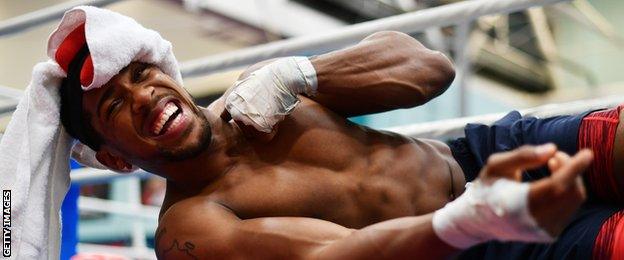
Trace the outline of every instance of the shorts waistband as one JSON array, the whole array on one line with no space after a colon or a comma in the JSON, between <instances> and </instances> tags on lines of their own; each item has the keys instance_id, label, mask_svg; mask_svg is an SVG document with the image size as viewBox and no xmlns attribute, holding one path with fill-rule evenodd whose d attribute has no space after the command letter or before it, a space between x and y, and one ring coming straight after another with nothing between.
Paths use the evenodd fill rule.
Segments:
<instances>
[{"instance_id":1,"label":"shorts waistband","mask_svg":"<svg viewBox=\"0 0 624 260\"><path fill-rule=\"evenodd\" d=\"M470 150L468 146L468 141L464 138L459 138L447 142L447 144L451 150L452 154L454 158L459 164L464 174L465 181L468 182L472 181L478 177L480 171L480 167Z\"/></svg>"}]
</instances>

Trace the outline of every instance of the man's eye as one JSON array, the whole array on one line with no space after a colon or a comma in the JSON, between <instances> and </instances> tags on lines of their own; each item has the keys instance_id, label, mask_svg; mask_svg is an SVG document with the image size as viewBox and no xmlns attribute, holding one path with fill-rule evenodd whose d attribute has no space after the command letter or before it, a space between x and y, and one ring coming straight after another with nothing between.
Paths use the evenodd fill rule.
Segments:
<instances>
[{"instance_id":1,"label":"man's eye","mask_svg":"<svg viewBox=\"0 0 624 260\"><path fill-rule=\"evenodd\" d=\"M113 111L116 110L117 107L119 107L121 103L121 99L114 99L110 104L107 110L107 116L110 117Z\"/></svg>"},{"instance_id":2,"label":"man's eye","mask_svg":"<svg viewBox=\"0 0 624 260\"><path fill-rule=\"evenodd\" d=\"M148 70L147 71L148 66L146 65L140 65L133 71L132 76L132 81L136 83L137 82L139 82L144 79L145 75L146 75Z\"/></svg>"}]
</instances>

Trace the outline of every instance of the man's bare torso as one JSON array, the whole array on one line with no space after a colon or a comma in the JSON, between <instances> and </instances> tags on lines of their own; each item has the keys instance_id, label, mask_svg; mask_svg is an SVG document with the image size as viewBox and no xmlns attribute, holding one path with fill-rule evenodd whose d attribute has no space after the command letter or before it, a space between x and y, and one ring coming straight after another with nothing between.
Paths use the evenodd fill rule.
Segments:
<instances>
[{"instance_id":1,"label":"man's bare torso","mask_svg":"<svg viewBox=\"0 0 624 260\"><path fill-rule=\"evenodd\" d=\"M431 140L418 140L392 133L374 130L354 124L311 100L302 97L302 102L280 125L276 136L267 143L252 140L242 146L248 147L239 154L238 163L233 167L210 188L192 196L194 201L209 201L218 203L230 209L241 219L287 216L308 217L326 220L351 228L358 228L388 219L422 214L435 211L463 191L464 178L460 168L453 158L449 149L445 144ZM169 188L163 211L176 202L189 196L178 196L174 188ZM198 196L207 200L197 200Z\"/></svg>"}]
</instances>

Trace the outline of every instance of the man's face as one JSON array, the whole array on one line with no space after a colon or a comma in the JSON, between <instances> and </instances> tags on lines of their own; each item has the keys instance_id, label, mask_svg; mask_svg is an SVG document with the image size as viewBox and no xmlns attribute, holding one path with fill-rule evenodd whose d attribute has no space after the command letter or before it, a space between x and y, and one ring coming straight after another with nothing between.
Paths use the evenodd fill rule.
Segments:
<instances>
[{"instance_id":1,"label":"man's face","mask_svg":"<svg viewBox=\"0 0 624 260\"><path fill-rule=\"evenodd\" d=\"M105 85L99 88L85 92L83 98L83 108L90 117L90 122L95 130L103 137L104 148L136 165L143 167L152 167L162 163L182 160L196 156L210 145L211 131L205 116L197 107L188 93L171 78L155 66L137 62L133 62L114 77Z\"/></svg>"}]
</instances>

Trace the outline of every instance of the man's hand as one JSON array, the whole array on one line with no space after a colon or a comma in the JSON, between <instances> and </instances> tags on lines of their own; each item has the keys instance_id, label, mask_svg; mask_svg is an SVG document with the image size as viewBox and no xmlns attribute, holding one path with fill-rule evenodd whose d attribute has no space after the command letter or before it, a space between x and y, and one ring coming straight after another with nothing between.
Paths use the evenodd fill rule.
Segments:
<instances>
[{"instance_id":1,"label":"man's hand","mask_svg":"<svg viewBox=\"0 0 624 260\"><path fill-rule=\"evenodd\" d=\"M487 165L482 170L479 177L486 182L492 182L500 178L505 178L520 181L523 170L537 168L547 163L552 175L532 183L531 182L528 201L530 213L539 225L552 236L557 236L568 223L569 219L586 198L585 189L580 175L590 164L593 157L590 150L582 150L572 157L557 150L554 144L547 144L535 147L529 146L524 146L513 151L495 154L489 157Z\"/></svg>"},{"instance_id":2,"label":"man's hand","mask_svg":"<svg viewBox=\"0 0 624 260\"><path fill-rule=\"evenodd\" d=\"M531 190L529 194L529 202L531 213L538 222L540 226L552 234L559 234L568 224L568 220L586 198L586 191L580 174L590 165L593 158L593 153L589 150L582 150L571 158L566 154L562 152L557 152L554 157L549 160L548 165L552 173L550 177L539 180L531 185Z\"/></svg>"},{"instance_id":3,"label":"man's hand","mask_svg":"<svg viewBox=\"0 0 624 260\"><path fill-rule=\"evenodd\" d=\"M279 122L294 109L299 102L298 95L303 94L312 95L316 94L316 73L310 61L304 57L286 57L274 61L254 71L245 77L237 81L225 94L225 106L230 116L242 126L251 126L257 130L266 133L271 133Z\"/></svg>"},{"instance_id":4,"label":"man's hand","mask_svg":"<svg viewBox=\"0 0 624 260\"><path fill-rule=\"evenodd\" d=\"M524 146L515 150L492 155L482 170L478 179L468 184L465 192L457 199L434 213L432 221L433 227L438 237L450 245L462 249L491 240L551 243L567 224L570 218L585 199L585 191L579 176L590 164L592 157L591 152L583 150L571 158L562 152L558 152L553 143L539 146ZM520 183L523 171L539 167L548 163L552 175L531 183Z\"/></svg>"}]
</instances>

